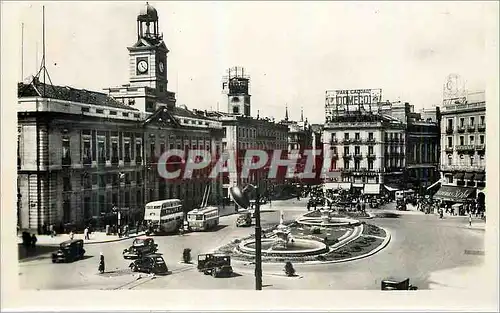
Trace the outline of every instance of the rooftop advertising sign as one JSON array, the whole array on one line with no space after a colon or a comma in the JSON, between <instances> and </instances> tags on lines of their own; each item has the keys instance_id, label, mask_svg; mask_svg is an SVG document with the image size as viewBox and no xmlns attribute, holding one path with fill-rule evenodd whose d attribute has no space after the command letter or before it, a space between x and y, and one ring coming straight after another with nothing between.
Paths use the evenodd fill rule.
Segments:
<instances>
[{"instance_id":1,"label":"rooftop advertising sign","mask_svg":"<svg viewBox=\"0 0 500 313\"><path fill-rule=\"evenodd\" d=\"M325 107L326 116L339 115L349 112L363 111L370 112L372 111L372 106L376 106L381 101L382 93L382 89L356 89L352 90L326 90Z\"/></svg>"}]
</instances>

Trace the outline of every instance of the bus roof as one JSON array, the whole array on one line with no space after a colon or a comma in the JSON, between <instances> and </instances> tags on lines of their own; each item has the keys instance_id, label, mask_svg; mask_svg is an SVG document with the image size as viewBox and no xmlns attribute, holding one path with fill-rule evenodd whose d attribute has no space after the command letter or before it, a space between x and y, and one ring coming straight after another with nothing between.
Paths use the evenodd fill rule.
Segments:
<instances>
[{"instance_id":1,"label":"bus roof","mask_svg":"<svg viewBox=\"0 0 500 313\"><path fill-rule=\"evenodd\" d=\"M165 200L160 200L147 203L146 206L159 206L164 204L165 203L173 202L176 201L181 202L181 200L179 199L169 199Z\"/></svg>"},{"instance_id":2,"label":"bus roof","mask_svg":"<svg viewBox=\"0 0 500 313\"><path fill-rule=\"evenodd\" d=\"M188 212L188 214L203 214L212 211L217 210L220 208L213 206L209 206L205 208L200 208L194 209Z\"/></svg>"}]
</instances>

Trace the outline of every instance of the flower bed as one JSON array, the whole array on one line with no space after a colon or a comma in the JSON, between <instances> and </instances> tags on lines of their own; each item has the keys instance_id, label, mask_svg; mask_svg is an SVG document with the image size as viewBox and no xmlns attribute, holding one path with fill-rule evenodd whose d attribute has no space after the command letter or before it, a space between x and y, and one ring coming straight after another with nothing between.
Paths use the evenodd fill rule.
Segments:
<instances>
[{"instance_id":1,"label":"flower bed","mask_svg":"<svg viewBox=\"0 0 500 313\"><path fill-rule=\"evenodd\" d=\"M382 244L384 240L379 238L363 236L349 243L341 248L337 250L333 251L325 256L327 260L337 260L354 257L358 256L363 255L373 250Z\"/></svg>"},{"instance_id":2,"label":"flower bed","mask_svg":"<svg viewBox=\"0 0 500 313\"><path fill-rule=\"evenodd\" d=\"M344 235L347 231L351 229L350 227L343 227L321 228L316 226L310 227L305 226L300 228L296 227L291 228L291 235L297 238L311 239L323 242L330 246L338 242L338 238ZM326 237L326 242L324 241Z\"/></svg>"},{"instance_id":3,"label":"flower bed","mask_svg":"<svg viewBox=\"0 0 500 313\"><path fill-rule=\"evenodd\" d=\"M362 234L365 235L375 236L380 237L384 237L386 236L386 232L383 229L371 224L365 224L363 230Z\"/></svg>"}]
</instances>

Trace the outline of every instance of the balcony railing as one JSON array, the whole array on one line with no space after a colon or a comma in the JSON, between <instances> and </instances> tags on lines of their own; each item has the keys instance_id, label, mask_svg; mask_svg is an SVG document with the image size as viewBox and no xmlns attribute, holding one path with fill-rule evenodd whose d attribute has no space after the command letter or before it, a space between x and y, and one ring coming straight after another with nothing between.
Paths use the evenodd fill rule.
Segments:
<instances>
[{"instance_id":1,"label":"balcony railing","mask_svg":"<svg viewBox=\"0 0 500 313\"><path fill-rule=\"evenodd\" d=\"M351 144L352 140L350 139L343 139L342 142L344 144L348 144L346 145Z\"/></svg>"},{"instance_id":2,"label":"balcony railing","mask_svg":"<svg viewBox=\"0 0 500 313\"><path fill-rule=\"evenodd\" d=\"M461 127L460 125L457 129L457 132L461 133L465 131L466 128L463 124Z\"/></svg>"},{"instance_id":3,"label":"balcony railing","mask_svg":"<svg viewBox=\"0 0 500 313\"><path fill-rule=\"evenodd\" d=\"M334 145L338 144L338 140L335 138L330 140L330 145Z\"/></svg>"},{"instance_id":4,"label":"balcony railing","mask_svg":"<svg viewBox=\"0 0 500 313\"><path fill-rule=\"evenodd\" d=\"M469 132L474 132L476 128L475 125L469 125L468 124L467 129Z\"/></svg>"},{"instance_id":5,"label":"balcony railing","mask_svg":"<svg viewBox=\"0 0 500 313\"><path fill-rule=\"evenodd\" d=\"M352 157L352 155L350 154L344 154L343 157L345 159L351 159Z\"/></svg>"},{"instance_id":6,"label":"balcony railing","mask_svg":"<svg viewBox=\"0 0 500 313\"><path fill-rule=\"evenodd\" d=\"M475 148L474 145L458 145L457 147L456 145L456 150L460 152L467 151L474 151Z\"/></svg>"},{"instance_id":7,"label":"balcony railing","mask_svg":"<svg viewBox=\"0 0 500 313\"><path fill-rule=\"evenodd\" d=\"M366 157L369 159L375 159L376 157L377 156L373 153L370 153L366 154Z\"/></svg>"},{"instance_id":8,"label":"balcony railing","mask_svg":"<svg viewBox=\"0 0 500 313\"><path fill-rule=\"evenodd\" d=\"M449 134L453 133L454 130L453 127L448 127L450 126L446 127L446 133Z\"/></svg>"},{"instance_id":9,"label":"balcony railing","mask_svg":"<svg viewBox=\"0 0 500 313\"><path fill-rule=\"evenodd\" d=\"M452 153L453 151L453 147L451 146L446 146L445 148L445 152L447 152Z\"/></svg>"},{"instance_id":10,"label":"balcony railing","mask_svg":"<svg viewBox=\"0 0 500 313\"><path fill-rule=\"evenodd\" d=\"M62 157L62 166L70 166L72 162L72 161L70 156L64 156L66 157Z\"/></svg>"},{"instance_id":11,"label":"balcony railing","mask_svg":"<svg viewBox=\"0 0 500 313\"><path fill-rule=\"evenodd\" d=\"M368 138L366 141L367 144L375 144L376 140L375 142L375 138Z\"/></svg>"},{"instance_id":12,"label":"balcony railing","mask_svg":"<svg viewBox=\"0 0 500 313\"><path fill-rule=\"evenodd\" d=\"M486 125L484 124L481 124L477 125L478 132L479 131L485 131L486 127Z\"/></svg>"},{"instance_id":13,"label":"balcony railing","mask_svg":"<svg viewBox=\"0 0 500 313\"><path fill-rule=\"evenodd\" d=\"M355 153L354 156L355 159L362 159L363 157L361 153Z\"/></svg>"},{"instance_id":14,"label":"balcony railing","mask_svg":"<svg viewBox=\"0 0 500 313\"><path fill-rule=\"evenodd\" d=\"M351 140L352 143L357 144L361 144L363 142L361 138L355 138Z\"/></svg>"},{"instance_id":15,"label":"balcony railing","mask_svg":"<svg viewBox=\"0 0 500 313\"><path fill-rule=\"evenodd\" d=\"M480 151L484 151L485 149L485 144L477 144L475 147L476 150Z\"/></svg>"}]
</instances>

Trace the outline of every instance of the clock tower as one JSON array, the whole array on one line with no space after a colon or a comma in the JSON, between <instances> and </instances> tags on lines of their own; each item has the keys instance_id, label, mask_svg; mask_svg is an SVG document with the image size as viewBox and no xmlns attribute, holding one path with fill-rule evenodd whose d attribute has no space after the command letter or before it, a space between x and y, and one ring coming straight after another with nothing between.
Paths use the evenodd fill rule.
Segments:
<instances>
[{"instance_id":1,"label":"clock tower","mask_svg":"<svg viewBox=\"0 0 500 313\"><path fill-rule=\"evenodd\" d=\"M130 87L148 87L155 90L159 101L162 97L166 97L168 80L167 77L167 55L169 51L164 42L163 37L159 32L158 14L155 8L147 3L145 7L140 13L137 18L137 41L132 47L128 47L130 59L129 63L130 69Z\"/></svg>"}]
</instances>

